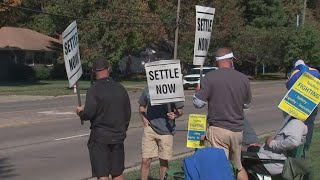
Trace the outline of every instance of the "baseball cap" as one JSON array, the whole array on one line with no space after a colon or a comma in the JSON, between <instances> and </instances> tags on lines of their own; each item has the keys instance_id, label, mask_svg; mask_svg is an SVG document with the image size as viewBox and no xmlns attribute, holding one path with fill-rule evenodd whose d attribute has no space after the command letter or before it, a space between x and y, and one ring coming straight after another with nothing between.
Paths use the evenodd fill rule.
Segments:
<instances>
[{"instance_id":1,"label":"baseball cap","mask_svg":"<svg viewBox=\"0 0 320 180\"><path fill-rule=\"evenodd\" d=\"M101 56L100 56L96 58L93 64L93 69L94 71L98 71L106 69L110 67L110 64L107 59Z\"/></svg>"}]
</instances>

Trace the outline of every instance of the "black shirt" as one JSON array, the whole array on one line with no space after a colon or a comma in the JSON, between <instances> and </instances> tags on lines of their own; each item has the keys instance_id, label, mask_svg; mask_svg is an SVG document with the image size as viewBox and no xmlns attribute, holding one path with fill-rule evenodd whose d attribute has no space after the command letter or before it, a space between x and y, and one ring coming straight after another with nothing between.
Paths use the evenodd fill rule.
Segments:
<instances>
[{"instance_id":1,"label":"black shirt","mask_svg":"<svg viewBox=\"0 0 320 180\"><path fill-rule=\"evenodd\" d=\"M104 78L98 80L89 88L87 92L85 106L84 110L79 113L81 120L90 120L91 124L91 130L90 139L102 143L111 144L123 142L126 136L126 132L128 127L131 116L131 109L130 100L127 92L125 88L120 84L114 81L110 78Z\"/></svg>"}]
</instances>

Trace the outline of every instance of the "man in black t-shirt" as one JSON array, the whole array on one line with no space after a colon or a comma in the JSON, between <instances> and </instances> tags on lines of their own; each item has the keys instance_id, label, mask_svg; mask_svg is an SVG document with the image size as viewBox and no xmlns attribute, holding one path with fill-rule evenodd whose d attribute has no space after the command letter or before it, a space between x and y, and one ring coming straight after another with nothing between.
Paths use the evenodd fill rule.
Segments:
<instances>
[{"instance_id":1,"label":"man in black t-shirt","mask_svg":"<svg viewBox=\"0 0 320 180\"><path fill-rule=\"evenodd\" d=\"M91 124L91 130L90 137L88 141L88 145L93 177L96 177L100 180L108 180L110 174L114 180L123 180L124 162L124 146L123 142L126 137L126 132L128 128L131 115L130 99L126 90L122 85L114 81L109 77L110 69L110 65L105 58L100 57L95 60L93 70L95 72L97 81L88 89L86 97L85 107L77 107L76 111L81 120L90 120Z\"/></svg>"}]
</instances>

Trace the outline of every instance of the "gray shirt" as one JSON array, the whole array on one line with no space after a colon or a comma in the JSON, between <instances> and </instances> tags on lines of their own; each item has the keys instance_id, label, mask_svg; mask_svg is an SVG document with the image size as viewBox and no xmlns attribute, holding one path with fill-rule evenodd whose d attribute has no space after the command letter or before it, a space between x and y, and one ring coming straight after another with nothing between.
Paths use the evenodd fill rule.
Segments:
<instances>
[{"instance_id":1,"label":"gray shirt","mask_svg":"<svg viewBox=\"0 0 320 180\"><path fill-rule=\"evenodd\" d=\"M308 129L306 125L301 120L293 119L292 118L285 126L276 136L270 143L269 146L265 145L261 147L258 153L259 158L264 159L283 159L285 160L287 155L287 151L292 150L303 144L305 142L306 136ZM266 163L264 165L269 172L269 173L273 175L282 173L283 167L283 163Z\"/></svg>"},{"instance_id":2,"label":"gray shirt","mask_svg":"<svg viewBox=\"0 0 320 180\"><path fill-rule=\"evenodd\" d=\"M148 88L146 87L142 93L139 99L139 104L143 106L147 106L147 119L148 119L150 123L150 127L157 133L161 135L165 135L172 134L172 136L175 132L175 120L170 120L167 118L168 108L167 104L151 106L150 98ZM181 102L174 102L176 103L171 103L171 110L173 113L175 109L179 109L183 107L185 103Z\"/></svg>"},{"instance_id":3,"label":"gray shirt","mask_svg":"<svg viewBox=\"0 0 320 180\"><path fill-rule=\"evenodd\" d=\"M251 101L251 96L250 83L248 78L243 74L231 68L220 68L220 69L207 73L206 76L201 79L201 88L198 93L195 94L194 99L194 105L197 107L201 107L199 101L208 102L208 114L207 121L214 126L219 127L230 130L236 132L243 131L244 118L243 113L244 104L249 104Z\"/></svg>"}]
</instances>

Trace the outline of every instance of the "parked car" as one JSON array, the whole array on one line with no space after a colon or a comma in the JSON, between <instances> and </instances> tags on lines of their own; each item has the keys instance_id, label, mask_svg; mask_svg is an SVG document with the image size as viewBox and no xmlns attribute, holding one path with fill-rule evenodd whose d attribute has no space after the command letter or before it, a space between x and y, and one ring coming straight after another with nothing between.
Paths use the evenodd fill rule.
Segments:
<instances>
[{"instance_id":1,"label":"parked car","mask_svg":"<svg viewBox=\"0 0 320 180\"><path fill-rule=\"evenodd\" d=\"M185 77L184 75L183 82L183 86L185 90L189 88L190 87L196 87L198 83L199 85L200 79L200 68L193 68ZM205 74L213 70L219 69L216 67L203 67L203 72L202 77L206 75Z\"/></svg>"}]
</instances>

